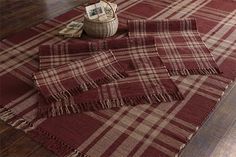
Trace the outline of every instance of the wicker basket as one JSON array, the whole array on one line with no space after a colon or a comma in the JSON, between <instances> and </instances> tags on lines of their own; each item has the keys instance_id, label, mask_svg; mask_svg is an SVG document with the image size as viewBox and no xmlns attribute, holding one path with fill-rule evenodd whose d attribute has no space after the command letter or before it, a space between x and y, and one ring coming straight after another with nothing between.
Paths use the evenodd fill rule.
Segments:
<instances>
[{"instance_id":1,"label":"wicker basket","mask_svg":"<svg viewBox=\"0 0 236 157\"><path fill-rule=\"evenodd\" d=\"M98 38L104 38L112 36L117 32L118 26L118 20L117 16L112 8L109 3L107 4L111 7L113 15L112 18L110 18L104 21L95 20L91 20L86 16L84 16L84 30L87 34L87 35ZM106 2L105 0L104 2Z\"/></svg>"}]
</instances>

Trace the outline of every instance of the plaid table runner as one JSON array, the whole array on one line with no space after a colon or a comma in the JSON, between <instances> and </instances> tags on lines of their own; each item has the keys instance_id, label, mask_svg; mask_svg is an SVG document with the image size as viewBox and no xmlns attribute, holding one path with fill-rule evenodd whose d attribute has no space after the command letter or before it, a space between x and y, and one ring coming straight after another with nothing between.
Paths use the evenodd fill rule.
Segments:
<instances>
[{"instance_id":1,"label":"plaid table runner","mask_svg":"<svg viewBox=\"0 0 236 157\"><path fill-rule=\"evenodd\" d=\"M40 64L41 69L50 68L61 63L69 62L74 60L83 58L98 52L95 50L102 50L111 49L118 60L125 66L129 77L114 81L108 84L105 84L100 87L74 96L69 99L52 103L49 105L45 102L41 102L39 106L39 114L42 116L53 116L73 113L77 113L85 111L93 111L103 109L132 105L132 106L147 103L156 103L176 100L180 100L184 99L176 86L169 77L169 75L166 69L163 65L155 48L154 38L149 37L147 38L127 38L106 40L95 42L85 42L72 44L46 45L41 46L40 49L39 55L41 66Z\"/></svg>"},{"instance_id":2,"label":"plaid table runner","mask_svg":"<svg viewBox=\"0 0 236 157\"><path fill-rule=\"evenodd\" d=\"M23 130L28 135L59 156L68 156L73 157L78 155L91 156L111 156L115 157L126 156L154 157L159 156L178 156L185 146L209 116L211 112L215 109L225 90L236 76L236 67L235 39L236 26L235 20L236 16L235 2L231 1L215 0L182 0L170 1L132 0L128 1L124 0L119 0L115 1L119 7L118 13L119 21L119 32L125 32L128 19L143 19L154 20L167 18L171 19L188 18L196 18L198 25L197 25L203 41L212 53L219 68L224 72L220 75L189 75L185 77L179 76L171 77L178 86L185 99L181 101L147 105L139 105L132 107L123 107L119 109L113 109L96 111L51 118L37 118L38 96L37 91L33 88L32 74L38 71L38 47L42 44L52 44L64 42L69 42L54 35L63 27L71 21L76 20L82 20L84 11L81 7L72 10L51 20L49 20L10 36L0 42L0 59L2 64L0 71L1 93L0 118L14 127ZM117 37L125 36L125 34L117 34Z\"/></svg>"},{"instance_id":3,"label":"plaid table runner","mask_svg":"<svg viewBox=\"0 0 236 157\"><path fill-rule=\"evenodd\" d=\"M208 49L203 42L197 30L196 19L171 19L169 20L129 20L128 22L129 36L133 37L144 36L155 36L158 53L159 53L161 58L171 75L180 75L199 74L203 75L208 74L217 74L221 73L212 55Z\"/></svg>"},{"instance_id":4,"label":"plaid table runner","mask_svg":"<svg viewBox=\"0 0 236 157\"><path fill-rule=\"evenodd\" d=\"M110 49L122 65L126 71L130 71L152 65L154 67L164 67L164 65L160 59L159 55L156 49L155 42L153 37L129 38L125 37L125 38L116 39L112 39L92 41L83 41L65 42L58 44L43 45L39 47L39 60L40 64L39 65L41 70L54 67L54 66L58 66L77 59L83 59L97 53L97 51L105 51Z\"/></svg>"},{"instance_id":5,"label":"plaid table runner","mask_svg":"<svg viewBox=\"0 0 236 157\"><path fill-rule=\"evenodd\" d=\"M101 52L85 59L81 60L77 60L57 67L41 71L34 74L34 78L35 82L37 88L48 102L62 101L63 99L67 99L72 96L79 93L86 91L93 88L96 88L103 84L111 82L118 79L125 78L126 74L123 68L119 63L111 51L107 51L105 52Z\"/></svg>"}]
</instances>

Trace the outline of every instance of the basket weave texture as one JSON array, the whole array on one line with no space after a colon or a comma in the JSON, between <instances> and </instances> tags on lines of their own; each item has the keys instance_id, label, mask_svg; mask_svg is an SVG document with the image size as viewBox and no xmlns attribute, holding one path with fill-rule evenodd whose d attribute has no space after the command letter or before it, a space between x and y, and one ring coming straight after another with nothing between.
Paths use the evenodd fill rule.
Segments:
<instances>
[{"instance_id":1,"label":"basket weave texture","mask_svg":"<svg viewBox=\"0 0 236 157\"><path fill-rule=\"evenodd\" d=\"M87 34L88 35L92 37L100 38L104 38L112 36L117 32L118 26L118 18L114 11L113 12L113 16L110 18L104 21L94 20L89 19L87 16L84 16L84 30Z\"/></svg>"}]
</instances>

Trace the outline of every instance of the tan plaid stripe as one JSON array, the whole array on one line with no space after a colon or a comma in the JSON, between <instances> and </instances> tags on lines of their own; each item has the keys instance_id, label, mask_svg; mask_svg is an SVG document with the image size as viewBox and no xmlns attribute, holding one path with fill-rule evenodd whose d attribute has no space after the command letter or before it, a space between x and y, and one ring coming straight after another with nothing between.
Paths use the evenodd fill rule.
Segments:
<instances>
[{"instance_id":1,"label":"tan plaid stripe","mask_svg":"<svg viewBox=\"0 0 236 157\"><path fill-rule=\"evenodd\" d=\"M123 155L124 150L128 150L126 151L132 150L132 146L136 146L137 142L142 141L144 136L148 130L158 131L160 129L156 128L159 124L156 122L160 120L158 118L153 116L152 113L146 113L145 110L131 109L128 114L122 117L118 123L114 124L113 129L111 129L107 134L106 132L106 137L105 141L110 141L105 144L103 139L100 140L103 149L107 148L109 146L103 147L106 145L110 145L116 140L114 139L119 137L119 134L125 134L129 136L126 138L127 142L125 141L120 145L112 156L128 156L124 154ZM93 150L94 151L98 150L98 149L95 148L100 146L99 141L98 141L95 146L96 147L92 147L88 153L89 154L93 154ZM177 142L169 143L169 144L173 146L178 148L182 143L179 142L174 139L171 140ZM160 135L160 140L162 141L164 136L166 141L168 139L172 139L163 134ZM153 148L159 147L165 149L157 143L152 143ZM139 117L139 118L143 118L143 120L141 123L136 121L135 119ZM99 152L94 152L94 154L98 153L100 157L101 149L99 147ZM116 132L117 129L120 132L115 133L116 137L115 135L114 137L114 132ZM148 141L147 137L144 138ZM103 113L106 114L106 112Z\"/></svg>"},{"instance_id":2,"label":"tan plaid stripe","mask_svg":"<svg viewBox=\"0 0 236 157\"><path fill-rule=\"evenodd\" d=\"M177 13L173 16L171 16L172 19L177 18L183 18L187 17L200 9L206 5L210 2L212 1L210 0L199 0L195 1L196 0L192 1L190 5L188 5L184 8L178 11L178 13Z\"/></svg>"}]
</instances>

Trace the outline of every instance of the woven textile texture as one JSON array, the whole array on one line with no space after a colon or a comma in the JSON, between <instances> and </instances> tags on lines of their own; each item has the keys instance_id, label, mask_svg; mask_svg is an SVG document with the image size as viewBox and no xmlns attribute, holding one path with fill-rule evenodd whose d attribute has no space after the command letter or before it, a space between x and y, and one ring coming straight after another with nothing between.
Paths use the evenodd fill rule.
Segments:
<instances>
[{"instance_id":1,"label":"woven textile texture","mask_svg":"<svg viewBox=\"0 0 236 157\"><path fill-rule=\"evenodd\" d=\"M67 24L74 20L82 21L84 11L84 7L79 7L53 19L44 22L8 37L0 42L0 59L2 63L0 73L1 91L0 118L7 123L18 129L22 130L28 135L59 156L89 156L118 157L122 156L159 157L170 157L177 156L205 121L217 105L225 90L236 77L236 55L235 51L236 31L236 13L235 2L230 0L176 0L172 1L166 0L159 1L151 0L117 0L113 2L118 4L119 31L115 38L120 38L126 36L128 31L127 24L127 20L147 19L146 20L195 18L197 22L197 27L203 41L211 53L220 69L223 73L219 75L202 75L172 76L171 78L175 83L184 97L183 101L176 101L157 104L143 104L131 107L127 106L121 108L117 108L50 118L37 118L38 97L38 93L35 89L31 75L39 70L38 51L39 45L46 44L60 44L66 42L75 43L79 41L64 39L54 35ZM126 64L123 68L127 69Z\"/></svg>"},{"instance_id":2,"label":"woven textile texture","mask_svg":"<svg viewBox=\"0 0 236 157\"><path fill-rule=\"evenodd\" d=\"M37 88L47 101L50 102L61 101L79 93L86 91L93 88L96 88L103 84L111 82L115 80L123 78L127 75L122 67L111 51L104 52L100 52L97 54L82 60L78 60L53 68L37 72L34 75L35 84Z\"/></svg>"},{"instance_id":3,"label":"woven textile texture","mask_svg":"<svg viewBox=\"0 0 236 157\"><path fill-rule=\"evenodd\" d=\"M75 95L66 100L54 102L49 105L45 102L40 102L39 109L39 113L42 117L44 115L53 116L73 113L77 113L85 111L94 111L98 110L131 105L132 106L145 103L150 104L155 103L166 102L176 100L182 100L183 98L177 87L170 78L168 72L161 61L156 50L154 38L149 37L147 38L128 38L104 40L97 42L79 42L71 44L44 45L40 47L39 57L41 69L47 68L51 68L62 63L80 60L93 54L97 54L97 50L112 50L117 59L124 65L126 72L127 70L128 77L107 84L101 85L101 87L87 91L78 95Z\"/></svg>"},{"instance_id":4,"label":"woven textile texture","mask_svg":"<svg viewBox=\"0 0 236 157\"><path fill-rule=\"evenodd\" d=\"M159 54L161 58L168 70L171 75L178 75L201 74L203 75L208 74L219 74L220 71L212 55L201 39L200 35L197 30L196 19L171 19L167 20L128 20L128 33L130 37L147 36L155 36L157 49Z\"/></svg>"}]
</instances>

